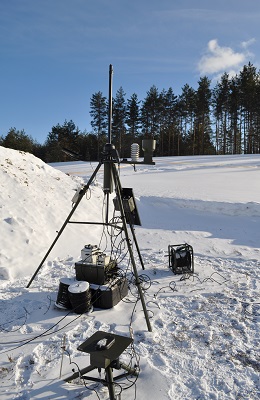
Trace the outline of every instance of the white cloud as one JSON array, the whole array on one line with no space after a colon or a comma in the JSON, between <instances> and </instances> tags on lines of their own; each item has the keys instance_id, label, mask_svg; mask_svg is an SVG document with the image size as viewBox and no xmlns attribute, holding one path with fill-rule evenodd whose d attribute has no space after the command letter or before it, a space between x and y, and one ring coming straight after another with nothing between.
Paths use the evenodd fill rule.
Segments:
<instances>
[{"instance_id":1,"label":"white cloud","mask_svg":"<svg viewBox=\"0 0 260 400\"><path fill-rule=\"evenodd\" d=\"M248 47L252 44L256 42L256 39L254 38L252 38L247 41L245 41L241 42L241 47L247 50Z\"/></svg>"},{"instance_id":2,"label":"white cloud","mask_svg":"<svg viewBox=\"0 0 260 400\"><path fill-rule=\"evenodd\" d=\"M201 58L198 64L199 73L203 75L208 74L219 74L225 72L229 73L229 71L233 70L239 70L243 63L245 63L249 54L247 48L256 40L252 39L241 43L241 47L243 48L243 52L238 52L234 51L231 47L223 47L219 46L217 39L213 39L208 42L207 50L205 54Z\"/></svg>"}]
</instances>

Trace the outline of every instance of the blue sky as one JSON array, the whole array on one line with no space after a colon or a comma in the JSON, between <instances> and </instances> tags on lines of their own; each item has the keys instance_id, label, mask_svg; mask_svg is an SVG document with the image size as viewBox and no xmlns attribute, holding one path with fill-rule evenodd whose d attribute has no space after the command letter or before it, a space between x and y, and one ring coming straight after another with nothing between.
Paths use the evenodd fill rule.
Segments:
<instances>
[{"instance_id":1,"label":"blue sky","mask_svg":"<svg viewBox=\"0 0 260 400\"><path fill-rule=\"evenodd\" d=\"M234 74L250 61L259 69L260 61L260 39L259 34L260 4L258 0L110 0L0 0L0 134L5 136L10 128L22 129L42 144L53 126L66 120L73 120L81 131L90 131L90 98L96 92L101 91L108 98L109 64L113 64L113 96L121 85L128 99L133 93L137 93L139 100L143 100L152 85L157 86L160 91L172 87L175 94L180 94L183 86L187 83L195 89L201 76L208 76L214 83L223 72Z\"/></svg>"}]
</instances>

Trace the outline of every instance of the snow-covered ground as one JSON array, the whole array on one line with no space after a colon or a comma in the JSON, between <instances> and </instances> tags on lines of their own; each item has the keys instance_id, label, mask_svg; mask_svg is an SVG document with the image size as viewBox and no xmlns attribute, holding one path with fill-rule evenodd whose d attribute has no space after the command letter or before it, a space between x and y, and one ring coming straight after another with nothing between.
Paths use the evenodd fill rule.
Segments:
<instances>
[{"instance_id":1,"label":"snow-covered ground","mask_svg":"<svg viewBox=\"0 0 260 400\"><path fill-rule=\"evenodd\" d=\"M122 400L163 399L185 400L194 399L258 399L260 395L259 373L260 369L259 343L260 307L259 289L260 243L260 155L208 156L155 158L155 166L139 165L135 171L131 165L121 164L119 171L122 186L133 188L142 225L134 228L145 269L142 269L134 246L134 252L152 332L148 331L145 317L134 281L131 277L131 266L124 235L116 231L104 229L102 225L68 224L30 286L26 287L71 210L71 200L77 188L87 182L97 164L75 162L49 165L29 154L0 147L0 231L1 235L0 262L0 361L0 399L109 399L108 389L100 383L80 380L67 383L63 380L75 371L89 365L89 355L76 350L79 345L99 330L133 338L133 344L122 355L123 362L140 367L139 378L129 376L117 381L115 388ZM127 296L113 308L105 310L95 309L81 315L55 307L61 277L75 277L74 263L80 260L81 250L85 244L96 244L107 253L110 249L112 240L120 268L129 278L129 291ZM74 221L103 222L105 213L104 196L102 189L103 171L101 166L94 182L72 216ZM194 249L195 270L193 275L174 275L168 266L168 245L187 243ZM109 211L112 216L112 193ZM114 375L123 373L114 369ZM97 369L90 374L99 375ZM105 378L103 368L100 377Z\"/></svg>"}]
</instances>

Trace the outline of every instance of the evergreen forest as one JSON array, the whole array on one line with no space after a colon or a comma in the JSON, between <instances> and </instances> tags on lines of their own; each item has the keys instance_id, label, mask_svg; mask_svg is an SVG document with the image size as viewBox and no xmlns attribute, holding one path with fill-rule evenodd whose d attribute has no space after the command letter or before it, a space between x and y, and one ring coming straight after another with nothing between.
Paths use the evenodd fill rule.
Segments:
<instances>
[{"instance_id":1,"label":"evergreen forest","mask_svg":"<svg viewBox=\"0 0 260 400\"><path fill-rule=\"evenodd\" d=\"M200 77L196 90L187 84L182 87L181 94L177 96L171 87L160 92L155 85L151 86L143 100L139 100L137 94L133 93L130 98L126 99L126 95L122 87L118 89L113 98L111 134L112 140L121 158L130 158L131 143L138 143L141 149L142 139L152 138L156 140L156 149L153 156L170 156L228 154L260 154L260 72L250 63L242 68L240 73L232 78L225 72L213 88L210 80L206 77ZM7 133L0 136L0 145L2 146L32 153L46 162L72 161L72 156L79 160L88 161L99 160L104 146L107 141L109 105L107 97L102 92L98 91L91 96L90 103L91 132L81 132L73 121L64 121L62 125L53 126L47 135L44 144L40 144L24 131L11 128Z\"/></svg>"}]
</instances>

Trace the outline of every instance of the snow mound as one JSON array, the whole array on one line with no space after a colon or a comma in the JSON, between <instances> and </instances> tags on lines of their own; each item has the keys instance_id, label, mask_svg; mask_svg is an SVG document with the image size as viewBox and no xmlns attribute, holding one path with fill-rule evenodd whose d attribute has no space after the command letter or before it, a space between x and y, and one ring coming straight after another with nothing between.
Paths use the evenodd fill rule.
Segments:
<instances>
[{"instance_id":1,"label":"snow mound","mask_svg":"<svg viewBox=\"0 0 260 400\"><path fill-rule=\"evenodd\" d=\"M0 232L1 238L0 261L0 278L6 279L19 277L34 272L41 259L47 250L46 243L52 243L71 209L71 200L76 190L83 182L82 178L72 177L48 165L31 154L6 148L0 147L0 178L1 186L0 195L1 225ZM95 214L97 198L102 196L100 188L94 187L96 197L89 198L88 205L77 216L85 215L88 206L88 213ZM73 242L71 238L76 234L74 229L68 229L69 233L66 242L59 246L57 254L62 255L67 254L69 244ZM78 244L78 253L84 244L82 240L82 244Z\"/></svg>"}]
</instances>

